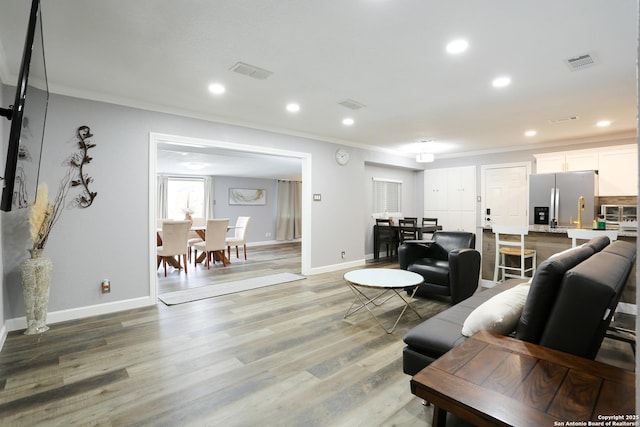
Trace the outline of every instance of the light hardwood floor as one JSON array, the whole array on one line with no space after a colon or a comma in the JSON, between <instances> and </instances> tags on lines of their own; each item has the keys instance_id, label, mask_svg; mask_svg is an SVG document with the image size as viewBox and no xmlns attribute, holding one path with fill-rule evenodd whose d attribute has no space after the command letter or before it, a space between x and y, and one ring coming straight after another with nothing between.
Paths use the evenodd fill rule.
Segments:
<instances>
[{"instance_id":1,"label":"light hardwood floor","mask_svg":"<svg viewBox=\"0 0 640 427\"><path fill-rule=\"evenodd\" d=\"M50 325L52 329L39 336L25 336L18 331L10 333L0 356L0 425L20 426L85 425L116 426L130 425L197 426L430 426L432 408L423 406L409 391L409 377L401 373L402 334L422 321L413 313L406 313L394 334L387 334L364 312L344 320L343 315L354 297L341 278L345 270L312 276L303 280L170 307L164 305ZM190 284L232 280L284 271L300 273L299 245L249 250L249 263L236 262L222 270L208 271L200 266L188 273L171 272L159 287L170 290L186 287ZM422 314L448 308L446 303L418 300L415 305ZM384 320L391 322L401 306L391 302L381 313ZM616 360L629 349L622 346L612 352ZM382 262L368 267L398 266Z\"/></svg>"}]
</instances>

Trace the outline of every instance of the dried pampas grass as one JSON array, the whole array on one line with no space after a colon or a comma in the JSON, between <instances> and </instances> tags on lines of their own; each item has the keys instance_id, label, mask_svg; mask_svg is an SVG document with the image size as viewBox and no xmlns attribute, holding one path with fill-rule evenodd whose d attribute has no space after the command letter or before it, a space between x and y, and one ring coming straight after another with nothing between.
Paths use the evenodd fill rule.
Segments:
<instances>
[{"instance_id":1,"label":"dried pampas grass","mask_svg":"<svg viewBox=\"0 0 640 427\"><path fill-rule=\"evenodd\" d=\"M61 179L56 196L53 202L48 201L48 188L46 183L42 183L38 185L35 202L31 209L29 220L30 224L30 233L33 244L32 249L43 249L54 225L62 212L66 196L69 190L72 170L71 167L62 179Z\"/></svg>"}]
</instances>

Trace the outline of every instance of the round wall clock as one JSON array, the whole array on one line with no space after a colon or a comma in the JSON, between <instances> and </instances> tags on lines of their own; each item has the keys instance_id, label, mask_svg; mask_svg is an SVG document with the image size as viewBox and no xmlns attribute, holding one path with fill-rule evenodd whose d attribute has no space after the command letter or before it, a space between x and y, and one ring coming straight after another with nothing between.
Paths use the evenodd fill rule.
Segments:
<instances>
[{"instance_id":1,"label":"round wall clock","mask_svg":"<svg viewBox=\"0 0 640 427\"><path fill-rule=\"evenodd\" d=\"M337 163L341 165L345 165L348 163L349 159L349 152L344 149L338 149L335 153L335 159Z\"/></svg>"}]
</instances>

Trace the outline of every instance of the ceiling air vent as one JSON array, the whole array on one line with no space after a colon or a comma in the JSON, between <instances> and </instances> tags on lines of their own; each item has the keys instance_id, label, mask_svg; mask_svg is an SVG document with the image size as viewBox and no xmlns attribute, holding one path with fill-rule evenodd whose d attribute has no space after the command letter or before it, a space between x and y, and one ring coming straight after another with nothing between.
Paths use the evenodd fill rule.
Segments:
<instances>
[{"instance_id":1,"label":"ceiling air vent","mask_svg":"<svg viewBox=\"0 0 640 427\"><path fill-rule=\"evenodd\" d=\"M265 79L273 74L273 72L254 66L242 62L238 62L230 68L230 70L256 79Z\"/></svg>"},{"instance_id":2,"label":"ceiling air vent","mask_svg":"<svg viewBox=\"0 0 640 427\"><path fill-rule=\"evenodd\" d=\"M357 110L365 107L365 105L351 99L347 99L338 103L341 105L349 109L353 110Z\"/></svg>"},{"instance_id":3,"label":"ceiling air vent","mask_svg":"<svg viewBox=\"0 0 640 427\"><path fill-rule=\"evenodd\" d=\"M579 120L579 116L575 115L574 116L570 116L556 119L550 119L547 121L551 124L565 123L568 122Z\"/></svg>"},{"instance_id":4,"label":"ceiling air vent","mask_svg":"<svg viewBox=\"0 0 640 427\"><path fill-rule=\"evenodd\" d=\"M565 60L565 62L571 71L576 71L585 69L597 64L597 60L593 53L587 53L582 55L581 55Z\"/></svg>"}]
</instances>

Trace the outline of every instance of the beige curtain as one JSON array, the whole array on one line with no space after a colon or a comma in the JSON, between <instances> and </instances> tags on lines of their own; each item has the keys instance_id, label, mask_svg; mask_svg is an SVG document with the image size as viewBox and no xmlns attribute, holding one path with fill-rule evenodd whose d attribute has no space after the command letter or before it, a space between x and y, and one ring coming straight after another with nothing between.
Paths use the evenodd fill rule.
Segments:
<instances>
[{"instance_id":1,"label":"beige curtain","mask_svg":"<svg viewBox=\"0 0 640 427\"><path fill-rule=\"evenodd\" d=\"M302 183L298 181L285 181L279 180L277 184L277 217L276 240L291 240L301 238L301 221L302 223L301 215Z\"/></svg>"}]
</instances>

